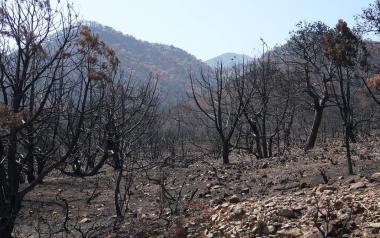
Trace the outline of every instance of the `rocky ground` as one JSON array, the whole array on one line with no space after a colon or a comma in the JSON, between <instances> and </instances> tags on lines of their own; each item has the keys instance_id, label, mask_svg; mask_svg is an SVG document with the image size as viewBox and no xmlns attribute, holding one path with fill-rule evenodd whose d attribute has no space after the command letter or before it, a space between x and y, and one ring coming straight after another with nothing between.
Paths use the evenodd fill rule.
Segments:
<instances>
[{"instance_id":1,"label":"rocky ground","mask_svg":"<svg viewBox=\"0 0 380 238\"><path fill-rule=\"evenodd\" d=\"M258 160L252 156L243 154L233 154L232 165L224 166L218 161L198 161L187 167L174 167L156 168L148 174L154 180L149 180L142 174L136 177L129 198L129 208L123 221L117 221L113 201L113 191L116 173L109 169L104 169L100 175L92 178L68 178L60 176L53 176L47 179L44 184L27 197L18 221L15 233L16 237L60 237L255 237L380 237L380 153L378 140L353 145L353 155L355 176L348 176L344 154L344 148L337 142L320 147L306 153L299 149L292 150L287 156ZM153 181L160 175L165 175L165 187L173 200L163 198L161 187Z\"/></svg>"},{"instance_id":2,"label":"rocky ground","mask_svg":"<svg viewBox=\"0 0 380 238\"><path fill-rule=\"evenodd\" d=\"M194 237L234 237L328 237L380 237L380 173L374 173L370 179L359 176L351 177L346 179L342 178L333 184L322 184L313 188L303 189L297 192L290 194L265 197L254 197L242 200L232 197L227 201L211 209L211 215L209 221L202 225L203 232L190 236ZM194 229L200 231L199 227Z\"/></svg>"}]
</instances>

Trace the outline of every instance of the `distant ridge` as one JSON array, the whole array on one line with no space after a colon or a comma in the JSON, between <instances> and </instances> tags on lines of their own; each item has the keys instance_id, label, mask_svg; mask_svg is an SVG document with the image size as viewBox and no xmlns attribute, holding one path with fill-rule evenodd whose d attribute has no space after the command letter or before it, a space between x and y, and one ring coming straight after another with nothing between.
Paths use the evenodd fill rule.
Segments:
<instances>
[{"instance_id":1,"label":"distant ridge","mask_svg":"<svg viewBox=\"0 0 380 238\"><path fill-rule=\"evenodd\" d=\"M229 53L225 53L221 55L205 61L206 64L211 67L215 67L218 63L222 63L225 67L231 67L237 64L241 64L244 62L251 61L253 58L249 56L243 54Z\"/></svg>"}]
</instances>

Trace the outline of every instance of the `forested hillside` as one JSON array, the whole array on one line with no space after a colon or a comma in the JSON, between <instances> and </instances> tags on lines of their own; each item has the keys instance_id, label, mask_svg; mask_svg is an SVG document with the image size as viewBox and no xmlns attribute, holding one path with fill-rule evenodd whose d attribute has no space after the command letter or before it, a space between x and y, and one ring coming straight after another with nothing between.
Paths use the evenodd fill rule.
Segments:
<instances>
[{"instance_id":1,"label":"forested hillside","mask_svg":"<svg viewBox=\"0 0 380 238\"><path fill-rule=\"evenodd\" d=\"M127 74L132 73L133 80L145 80L151 76L157 78L165 104L171 104L175 102L179 99L187 99L186 91L189 91L189 79L189 74L191 70L199 71L202 69L208 69L208 66L194 56L181 49L173 46L148 42L136 39L135 37L121 33L108 26L102 26L101 24L93 22L85 22L85 24L90 26L94 34L98 34L108 45L114 49L120 61L120 69Z\"/></svg>"}]
</instances>

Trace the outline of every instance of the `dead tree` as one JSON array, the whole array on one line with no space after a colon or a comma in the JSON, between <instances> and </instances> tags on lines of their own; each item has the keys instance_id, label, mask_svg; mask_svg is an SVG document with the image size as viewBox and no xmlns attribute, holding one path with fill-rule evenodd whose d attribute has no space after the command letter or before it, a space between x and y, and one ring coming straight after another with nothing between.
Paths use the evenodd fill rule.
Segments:
<instances>
[{"instance_id":1,"label":"dead tree","mask_svg":"<svg viewBox=\"0 0 380 238\"><path fill-rule=\"evenodd\" d=\"M324 35L323 50L325 54L336 68L335 78L330 82L334 99L336 104L339 109L340 114L344 127L346 154L349 174L353 174L352 162L351 157L350 141L353 137L354 121L354 110L352 86L354 82L360 80L357 75L360 74L361 68L366 66L367 62L366 57L367 56L365 47L360 37L351 31L351 30L343 20L339 20L335 29Z\"/></svg>"},{"instance_id":2,"label":"dead tree","mask_svg":"<svg viewBox=\"0 0 380 238\"><path fill-rule=\"evenodd\" d=\"M229 71L224 68L221 62L218 67L215 68L213 73L201 71L200 77L195 77L194 74L190 74L192 93L192 97L197 107L200 111L208 120L217 133L219 138L220 144L222 148L222 158L224 164L229 164L229 156L231 149L231 139L234 133L239 120L246 105L240 101L235 93L233 81L234 80L239 77L234 71ZM240 93L245 95L245 90Z\"/></svg>"},{"instance_id":3,"label":"dead tree","mask_svg":"<svg viewBox=\"0 0 380 238\"><path fill-rule=\"evenodd\" d=\"M270 51L265 51L266 44L263 42L263 55L244 67L243 72L237 81L237 95L241 102L244 106L242 112L245 119L249 126L251 135L254 139L256 146L256 154L258 158L268 158L273 156L273 150L274 138L279 134L290 108L290 93L281 92L283 86L287 75L279 69L278 64L273 58Z\"/></svg>"},{"instance_id":4,"label":"dead tree","mask_svg":"<svg viewBox=\"0 0 380 238\"><path fill-rule=\"evenodd\" d=\"M308 96L307 102L314 112L314 117L310 132L304 145L304 151L308 150L314 147L322 120L324 110L327 105L330 96L329 93L328 82L332 79L334 72L334 68L321 50L322 48L322 40L325 34L329 31L329 27L321 22L315 22L311 23L299 23L296 30L291 33L291 37L285 46L285 48L281 56L284 62L298 72L299 89Z\"/></svg>"},{"instance_id":5,"label":"dead tree","mask_svg":"<svg viewBox=\"0 0 380 238\"><path fill-rule=\"evenodd\" d=\"M31 191L53 170L65 168L68 164L72 165L76 174L81 172L81 143L85 141L89 134L86 127L91 124L91 119L98 118L105 93L104 86L111 81L116 70L118 61L113 51L91 33L87 27L80 28L75 19L75 13L70 5L59 3L53 9L49 1L19 0L12 2L1 2L1 33L5 40L2 46L1 65L3 76L1 80L2 103L1 134L0 142L1 146L0 185L3 192L0 198L0 233L8 237L11 233L24 196ZM28 175L29 184L21 187L20 183L24 172ZM37 162L37 174L34 170L35 161ZM94 170L99 169L100 162Z\"/></svg>"},{"instance_id":6,"label":"dead tree","mask_svg":"<svg viewBox=\"0 0 380 238\"><path fill-rule=\"evenodd\" d=\"M52 143L46 148L36 146L37 139L48 131L52 132L50 139L54 140L58 137L55 131L60 106L63 102L62 95L66 93L69 87L63 78L77 67L70 55L75 54L73 44L77 34L77 24L75 20L75 13L70 5L60 4L53 6L47 1L24 0L2 1L0 5L1 11L1 67L2 75L0 84L1 90L2 109L0 147L0 188L2 192L0 196L0 234L5 237L10 237L24 196L34 188L47 174L72 155L78 138L81 133L80 127L84 119L78 121L77 126L73 129L68 148L62 149L56 144ZM34 158L51 159L48 165L43 166L35 177L31 176ZM26 186L20 187L20 183L24 168L28 168L28 177L30 183Z\"/></svg>"}]
</instances>

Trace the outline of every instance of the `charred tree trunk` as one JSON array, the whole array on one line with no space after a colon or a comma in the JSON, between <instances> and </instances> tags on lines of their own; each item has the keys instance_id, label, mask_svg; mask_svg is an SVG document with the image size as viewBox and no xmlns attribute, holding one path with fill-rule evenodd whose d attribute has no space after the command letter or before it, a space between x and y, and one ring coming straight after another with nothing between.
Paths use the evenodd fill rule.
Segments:
<instances>
[{"instance_id":1,"label":"charred tree trunk","mask_svg":"<svg viewBox=\"0 0 380 238\"><path fill-rule=\"evenodd\" d=\"M223 164L225 164L226 165L230 163L229 158L230 147L229 142L223 142L222 154Z\"/></svg>"},{"instance_id":2,"label":"charred tree trunk","mask_svg":"<svg viewBox=\"0 0 380 238\"><path fill-rule=\"evenodd\" d=\"M322 119L323 113L323 107L319 106L317 106L315 107L313 124L311 130L311 131L304 145L304 150L306 151L311 149L314 148L316 140L318 135L318 131L320 127Z\"/></svg>"},{"instance_id":3,"label":"charred tree trunk","mask_svg":"<svg viewBox=\"0 0 380 238\"><path fill-rule=\"evenodd\" d=\"M118 175L115 186L114 196L114 200L116 212L116 214L118 218L122 218L123 217L121 204L120 203L121 198L119 197L121 196L120 187L122 178L123 170L121 169L119 170L118 171Z\"/></svg>"},{"instance_id":4,"label":"charred tree trunk","mask_svg":"<svg viewBox=\"0 0 380 238\"><path fill-rule=\"evenodd\" d=\"M353 170L351 154L350 145L350 134L352 133L349 125L346 125L345 132L345 141L346 153L348 168L349 174L351 175L353 174Z\"/></svg>"},{"instance_id":5,"label":"charred tree trunk","mask_svg":"<svg viewBox=\"0 0 380 238\"><path fill-rule=\"evenodd\" d=\"M18 193L20 180L21 169L20 165L16 162L17 148L18 145L17 140L17 135L15 130L11 129L9 140L9 144L7 152L7 156L8 168L7 167L8 174L8 178L9 184L2 183L2 189L6 189L5 193L3 192L0 198L0 234L4 237L11 237L17 215L20 210L21 206L21 200ZM4 170L2 168L2 176L6 176L6 174L3 174Z\"/></svg>"},{"instance_id":6,"label":"charred tree trunk","mask_svg":"<svg viewBox=\"0 0 380 238\"><path fill-rule=\"evenodd\" d=\"M357 142L356 137L354 131L354 127L351 122L349 125L349 132L348 130L349 135L349 139L350 139L352 143L356 143Z\"/></svg>"}]
</instances>

